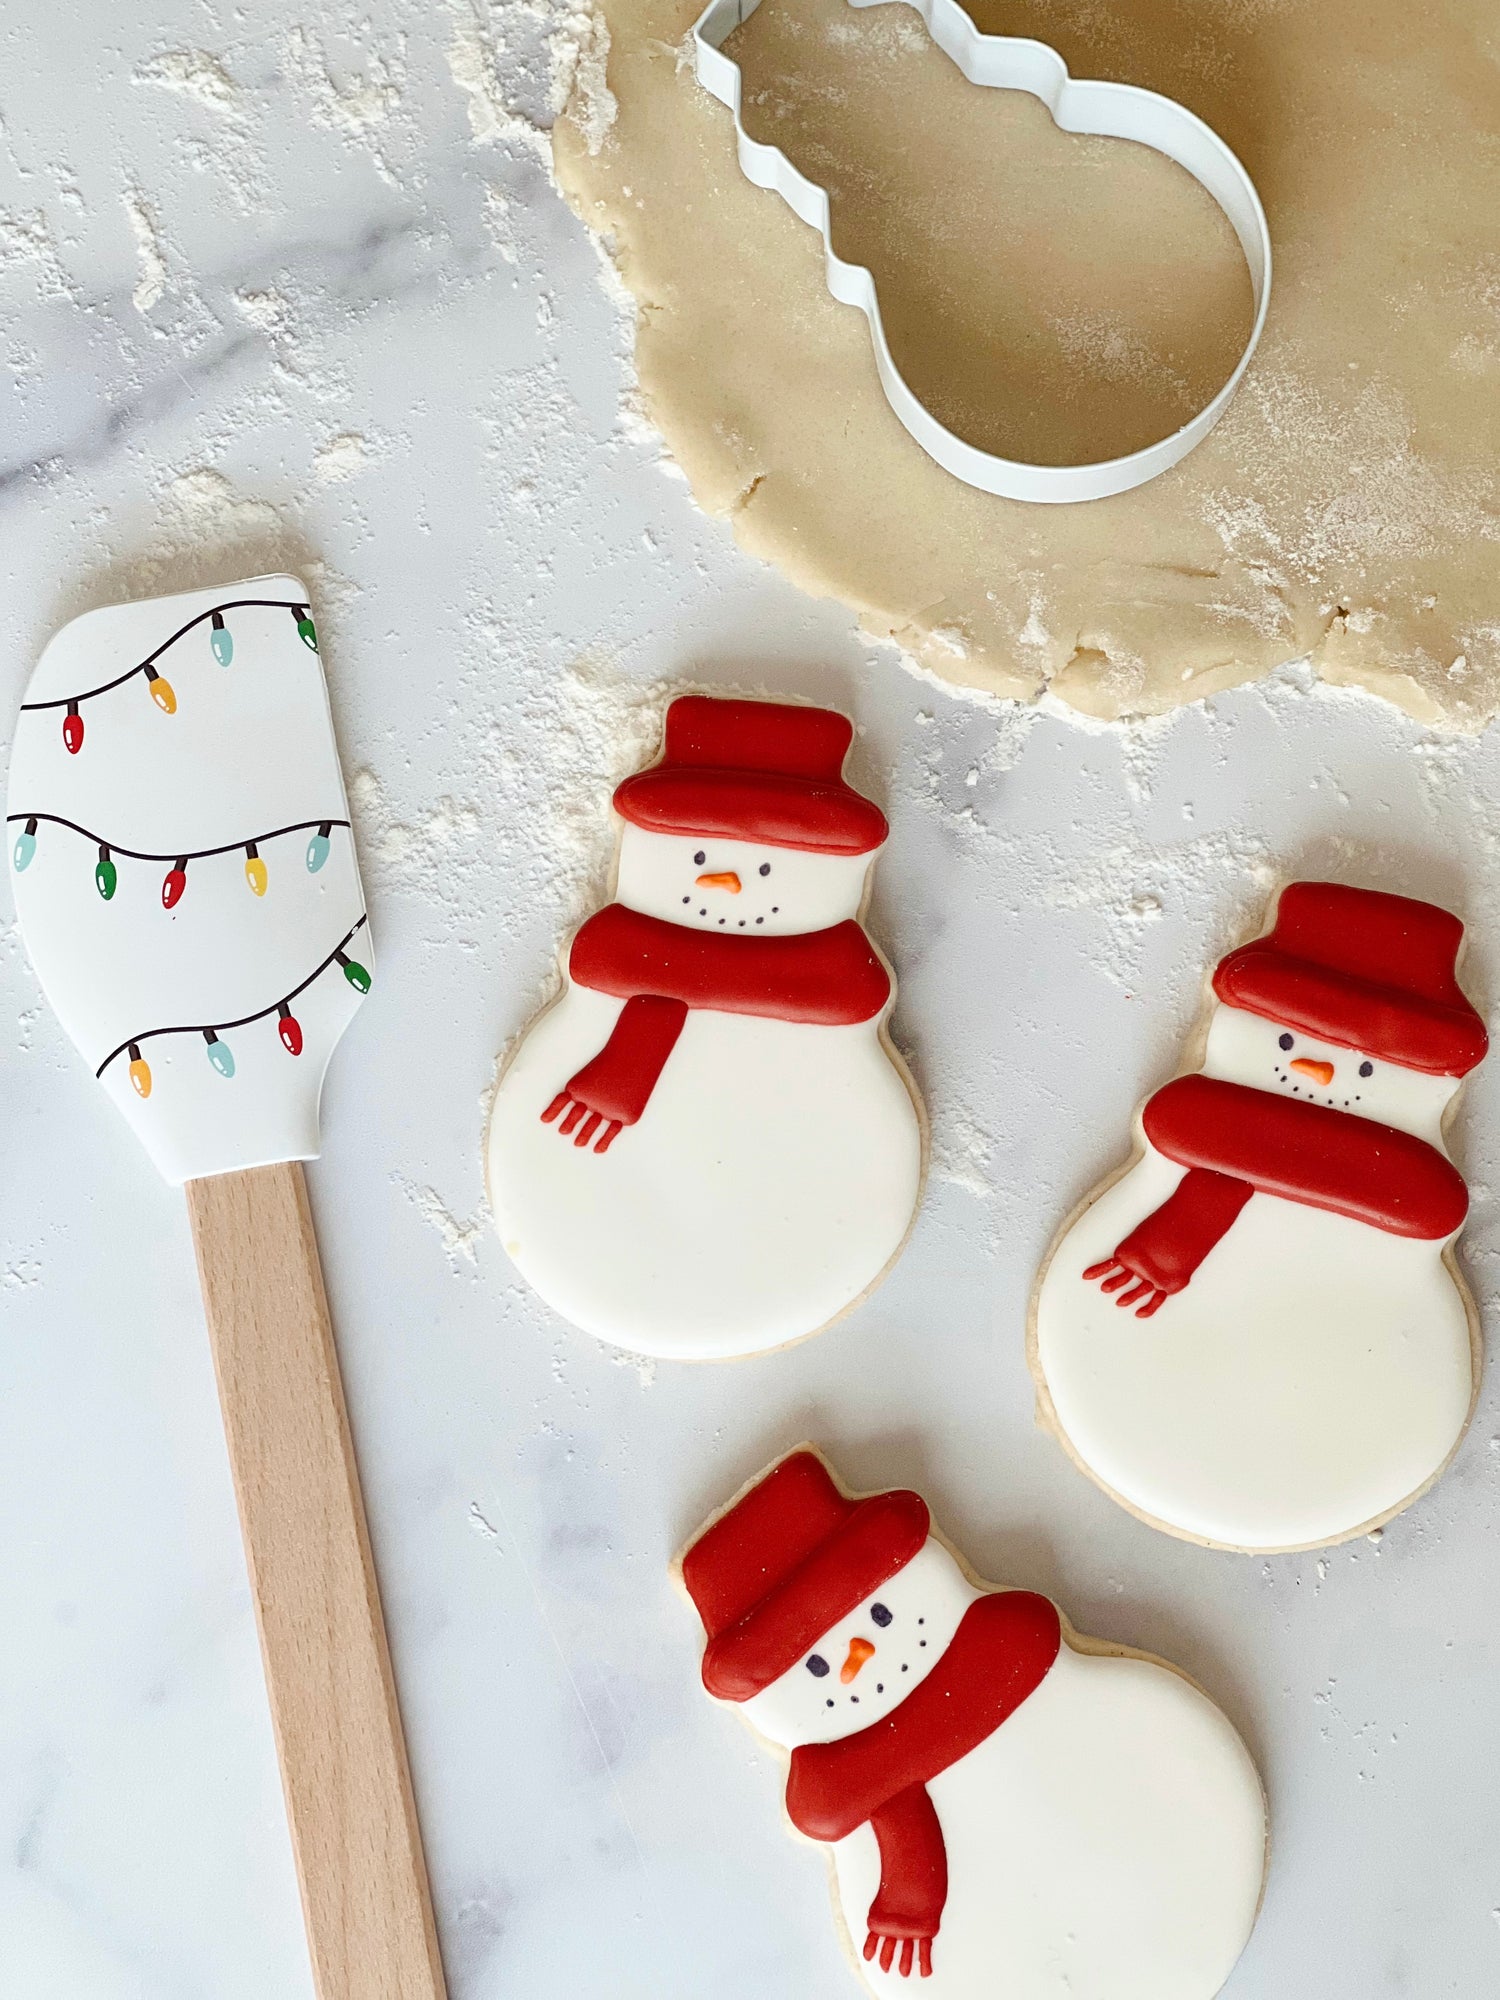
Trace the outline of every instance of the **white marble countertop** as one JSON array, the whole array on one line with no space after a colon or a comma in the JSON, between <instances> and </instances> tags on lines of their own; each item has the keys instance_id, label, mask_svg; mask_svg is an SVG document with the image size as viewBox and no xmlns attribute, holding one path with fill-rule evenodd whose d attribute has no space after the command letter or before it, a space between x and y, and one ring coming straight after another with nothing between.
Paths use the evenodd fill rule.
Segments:
<instances>
[{"instance_id":1,"label":"white marble countertop","mask_svg":"<svg viewBox=\"0 0 1500 2000\"><path fill-rule=\"evenodd\" d=\"M381 981L334 1063L312 1189L359 1446L454 2000L835 2000L858 1991L835 1943L821 1866L782 1834L776 1770L696 1687L696 1626L667 1579L667 1559L697 1520L782 1445L817 1437L855 1485L917 1484L982 1572L1054 1593L1083 1629L1162 1652L1200 1677L1244 1729L1266 1772L1276 1831L1268 1899L1230 2000L1472 1996L1500 1984L1499 1420L1493 1386L1445 1482L1374 1542L1273 1561L1214 1555L1164 1539L1112 1507L1034 1426L1022 1331L1030 1276L1059 1215L1123 1151L1133 1102L1172 1068L1209 959L1259 908L1277 872L1320 871L1451 900L1479 929L1468 978L1487 1001L1500 966L1500 743L1440 740L1363 699L1311 691L1295 672L1144 732L1097 732L951 699L732 546L621 408L626 349L591 246L552 192L525 117L545 118L541 6L74 1L18 0L0 27L0 638L7 720L44 635L84 605L291 565L313 583L371 902ZM624 1364L546 1313L512 1271L483 1214L479 1135L496 1055L532 1012L606 857L607 799L678 680L827 697L857 714L859 773L894 822L872 921L902 974L896 1028L932 1108L936 1171L911 1247L889 1283L832 1332L765 1361L692 1369ZM311 1992L185 1214L60 1036L4 909L0 926L0 1991L23 2000L295 2000ZM1494 1332L1500 1063L1472 1083L1456 1140L1475 1193L1468 1266Z\"/></svg>"}]
</instances>

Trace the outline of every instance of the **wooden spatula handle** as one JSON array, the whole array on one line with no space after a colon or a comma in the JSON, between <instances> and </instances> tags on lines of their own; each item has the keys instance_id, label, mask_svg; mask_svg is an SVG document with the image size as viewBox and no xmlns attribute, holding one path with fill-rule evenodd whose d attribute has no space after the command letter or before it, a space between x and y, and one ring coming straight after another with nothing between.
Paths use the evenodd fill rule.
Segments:
<instances>
[{"instance_id":1,"label":"wooden spatula handle","mask_svg":"<svg viewBox=\"0 0 1500 2000\"><path fill-rule=\"evenodd\" d=\"M189 1182L186 1190L249 1569L318 2000L443 2000L444 1984L401 1727L335 1349L302 1168L290 1163Z\"/></svg>"}]
</instances>

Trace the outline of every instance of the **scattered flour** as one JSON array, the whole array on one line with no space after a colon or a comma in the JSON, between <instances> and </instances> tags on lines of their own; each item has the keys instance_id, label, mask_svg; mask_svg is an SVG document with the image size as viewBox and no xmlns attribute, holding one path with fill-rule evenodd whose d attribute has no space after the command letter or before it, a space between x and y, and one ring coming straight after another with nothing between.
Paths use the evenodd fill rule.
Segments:
<instances>
[{"instance_id":1,"label":"scattered flour","mask_svg":"<svg viewBox=\"0 0 1500 2000\"><path fill-rule=\"evenodd\" d=\"M388 119L401 103L406 74L406 37L398 35L386 50L371 50L364 71L346 83L336 81L319 39L300 23L291 29L282 44L286 71L305 93L313 124L324 129L334 130L354 139L364 138Z\"/></svg>"},{"instance_id":2,"label":"scattered flour","mask_svg":"<svg viewBox=\"0 0 1500 2000\"><path fill-rule=\"evenodd\" d=\"M505 80L508 73L507 49L475 0L449 0L453 23L447 59L452 80L466 97L471 134L477 145L502 144L516 153L529 153L543 163L550 162L550 147L545 131L510 102Z\"/></svg>"},{"instance_id":3,"label":"scattered flour","mask_svg":"<svg viewBox=\"0 0 1500 2000\"><path fill-rule=\"evenodd\" d=\"M311 464L314 482L321 485L341 484L355 479L365 467L371 455L369 440L363 433L346 432L329 439L316 450Z\"/></svg>"},{"instance_id":4,"label":"scattered flour","mask_svg":"<svg viewBox=\"0 0 1500 2000\"><path fill-rule=\"evenodd\" d=\"M456 1268L460 1258L476 1265L478 1246L489 1238L490 1216L487 1204L482 1202L471 1218L460 1220L453 1215L432 1187L414 1183L399 1173L392 1173L391 1180L401 1189L423 1220L436 1231L449 1258Z\"/></svg>"},{"instance_id":5,"label":"scattered flour","mask_svg":"<svg viewBox=\"0 0 1500 2000\"><path fill-rule=\"evenodd\" d=\"M37 277L39 296L45 300L73 297L73 288L65 273L45 214L38 210L26 215L0 213L0 273L26 266L32 267Z\"/></svg>"},{"instance_id":6,"label":"scattered flour","mask_svg":"<svg viewBox=\"0 0 1500 2000\"><path fill-rule=\"evenodd\" d=\"M574 74L578 101L577 118L590 156L598 155L617 117L618 103L607 82L607 66L610 44L609 30L602 12L590 16L577 48Z\"/></svg>"},{"instance_id":7,"label":"scattered flour","mask_svg":"<svg viewBox=\"0 0 1500 2000\"><path fill-rule=\"evenodd\" d=\"M941 1092L929 1105L931 1148L929 1170L932 1177L958 1187L983 1202L990 1198L993 1187L992 1167L995 1154L994 1137L982 1130L961 1102L949 1102L947 1092Z\"/></svg>"},{"instance_id":8,"label":"scattered flour","mask_svg":"<svg viewBox=\"0 0 1500 2000\"><path fill-rule=\"evenodd\" d=\"M1060 864L1038 883L1042 906L1058 910L1091 910L1102 919L1094 962L1101 975L1124 990L1139 990L1148 934L1170 908L1176 916L1212 910L1227 942L1254 926L1278 877L1267 845L1257 837L1225 832L1196 837L1169 848L1132 820L1132 836L1080 861Z\"/></svg>"},{"instance_id":9,"label":"scattered flour","mask_svg":"<svg viewBox=\"0 0 1500 2000\"><path fill-rule=\"evenodd\" d=\"M223 63L215 55L199 50L185 50L164 53L138 65L131 80L139 85L155 85L191 98L207 109L222 113L236 113L239 107L239 89Z\"/></svg>"},{"instance_id":10,"label":"scattered flour","mask_svg":"<svg viewBox=\"0 0 1500 2000\"><path fill-rule=\"evenodd\" d=\"M486 228L498 254L505 263L515 267L518 260L518 249L515 232L515 205L508 191L496 184L490 184L484 190L484 217Z\"/></svg>"},{"instance_id":11,"label":"scattered flour","mask_svg":"<svg viewBox=\"0 0 1500 2000\"><path fill-rule=\"evenodd\" d=\"M162 300L167 287L168 265L162 239L154 212L140 191L132 187L127 189L123 198L140 265L140 276L131 296L138 312L145 316Z\"/></svg>"}]
</instances>

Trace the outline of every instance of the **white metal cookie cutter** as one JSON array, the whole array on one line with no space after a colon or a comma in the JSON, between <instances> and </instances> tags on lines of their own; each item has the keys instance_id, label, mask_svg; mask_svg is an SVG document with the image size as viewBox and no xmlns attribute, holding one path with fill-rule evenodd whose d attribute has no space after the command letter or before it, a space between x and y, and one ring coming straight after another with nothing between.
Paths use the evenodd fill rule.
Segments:
<instances>
[{"instance_id":1,"label":"white metal cookie cutter","mask_svg":"<svg viewBox=\"0 0 1500 2000\"><path fill-rule=\"evenodd\" d=\"M828 193L802 175L780 149L751 138L742 122L742 70L721 48L727 37L753 13L760 0L712 0L693 27L697 78L734 115L740 167L752 184L779 192L800 219L823 235L828 290L838 301L858 307L869 322L880 380L891 407L906 429L932 458L965 483L1001 497L1031 502L1070 503L1106 497L1137 487L1177 464L1207 435L1227 407L1255 351L1266 318L1271 284L1271 246L1265 214L1253 181L1233 151L1187 107L1155 92L1121 83L1073 79L1058 52L1037 40L981 34L957 0L911 0L936 43L970 81L982 86L1020 89L1040 99L1063 131L1137 141L1176 161L1203 185L1229 219L1243 251L1251 278L1254 313L1249 339L1231 375L1207 405L1172 434L1125 456L1079 464L1034 464L989 454L947 429L915 395L891 356L871 271L841 259L833 249ZM881 0L849 0L854 7L881 4Z\"/></svg>"}]
</instances>

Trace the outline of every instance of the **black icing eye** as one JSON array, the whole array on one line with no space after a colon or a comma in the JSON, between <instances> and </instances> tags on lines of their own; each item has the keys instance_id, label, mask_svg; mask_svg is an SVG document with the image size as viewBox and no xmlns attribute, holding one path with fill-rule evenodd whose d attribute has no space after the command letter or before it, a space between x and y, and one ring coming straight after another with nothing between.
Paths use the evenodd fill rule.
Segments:
<instances>
[{"instance_id":1,"label":"black icing eye","mask_svg":"<svg viewBox=\"0 0 1500 2000\"><path fill-rule=\"evenodd\" d=\"M700 867L704 865L706 858L706 851L700 850L694 854L694 864Z\"/></svg>"},{"instance_id":2,"label":"black icing eye","mask_svg":"<svg viewBox=\"0 0 1500 2000\"><path fill-rule=\"evenodd\" d=\"M807 1660L806 1664L810 1672L816 1677L821 1678L826 1676L830 1670L828 1662L818 1654L812 1654Z\"/></svg>"},{"instance_id":3,"label":"black icing eye","mask_svg":"<svg viewBox=\"0 0 1500 2000\"><path fill-rule=\"evenodd\" d=\"M1279 1037L1278 1046L1284 1051L1289 1051L1294 1045L1294 1036L1289 1033L1284 1033Z\"/></svg>"},{"instance_id":4,"label":"black icing eye","mask_svg":"<svg viewBox=\"0 0 1500 2000\"><path fill-rule=\"evenodd\" d=\"M760 864L759 872L760 876L764 877L768 876L771 871L771 864L767 863Z\"/></svg>"},{"instance_id":5,"label":"black icing eye","mask_svg":"<svg viewBox=\"0 0 1500 2000\"><path fill-rule=\"evenodd\" d=\"M884 1604L877 1602L871 1606L870 1615L874 1623L879 1627L884 1628L889 1626L893 1620L893 1614Z\"/></svg>"},{"instance_id":6,"label":"black icing eye","mask_svg":"<svg viewBox=\"0 0 1500 2000\"><path fill-rule=\"evenodd\" d=\"M1358 1073L1361 1078L1369 1078L1373 1073L1373 1063L1367 1060L1361 1063L1359 1067Z\"/></svg>"}]
</instances>

